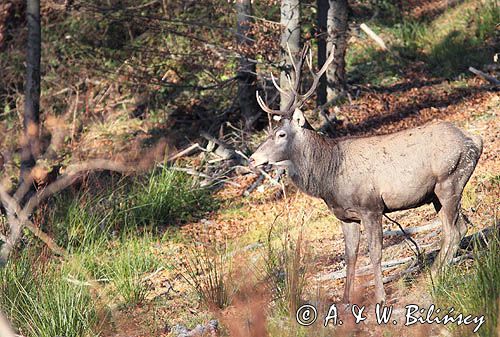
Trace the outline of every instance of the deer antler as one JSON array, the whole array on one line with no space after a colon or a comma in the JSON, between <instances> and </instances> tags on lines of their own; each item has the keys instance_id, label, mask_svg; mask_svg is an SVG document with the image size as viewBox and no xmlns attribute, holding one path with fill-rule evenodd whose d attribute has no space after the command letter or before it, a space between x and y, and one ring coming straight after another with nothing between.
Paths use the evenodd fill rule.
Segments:
<instances>
[{"instance_id":1,"label":"deer antler","mask_svg":"<svg viewBox=\"0 0 500 337\"><path fill-rule=\"evenodd\" d=\"M300 54L300 56L296 61L288 45L287 50L291 61L294 72L294 82L287 73L287 79L289 83L289 89L285 90L277 84L275 77L271 74L271 79L273 84L280 93L289 98L289 100L284 110L275 110L268 107L257 90L256 95L257 101L262 110L270 114L281 115L287 117L291 116L296 109L301 107L308 98L313 94L317 87L320 79L334 59L334 45L329 56L318 73L314 73L312 62L312 53L309 47L309 44L305 44ZM302 73L302 69L304 62L307 64L313 78L313 82L309 90L304 94L299 94Z\"/></svg>"}]
</instances>

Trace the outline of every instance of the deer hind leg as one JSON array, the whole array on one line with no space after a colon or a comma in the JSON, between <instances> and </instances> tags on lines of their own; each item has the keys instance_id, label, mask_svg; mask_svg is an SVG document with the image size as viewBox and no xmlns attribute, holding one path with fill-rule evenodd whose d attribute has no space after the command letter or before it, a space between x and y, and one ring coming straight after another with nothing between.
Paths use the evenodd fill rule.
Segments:
<instances>
[{"instance_id":1,"label":"deer hind leg","mask_svg":"<svg viewBox=\"0 0 500 337\"><path fill-rule=\"evenodd\" d=\"M362 221L367 233L367 238L371 263L373 268L375 289L375 299L376 303L380 303L385 302L385 292L383 282L381 265L382 255L382 214L372 213L363 218Z\"/></svg>"},{"instance_id":2,"label":"deer hind leg","mask_svg":"<svg viewBox=\"0 0 500 337\"><path fill-rule=\"evenodd\" d=\"M360 232L360 225L357 223L352 223L342 222L342 228L344 236L345 246L346 274L346 279L344 289L343 302L347 304L351 302L354 289L355 271L358 252L359 248Z\"/></svg>"},{"instance_id":3,"label":"deer hind leg","mask_svg":"<svg viewBox=\"0 0 500 337\"><path fill-rule=\"evenodd\" d=\"M442 182L436 184L435 193L438 199L434 204L443 226L443 235L441 243L441 249L433 266L434 272L441 269L452 260L458 249L460 241L465 235L467 230L467 226L464 218L460 211L461 205L461 199L464 188L473 172L476 162L460 163L454 174Z\"/></svg>"}]
</instances>

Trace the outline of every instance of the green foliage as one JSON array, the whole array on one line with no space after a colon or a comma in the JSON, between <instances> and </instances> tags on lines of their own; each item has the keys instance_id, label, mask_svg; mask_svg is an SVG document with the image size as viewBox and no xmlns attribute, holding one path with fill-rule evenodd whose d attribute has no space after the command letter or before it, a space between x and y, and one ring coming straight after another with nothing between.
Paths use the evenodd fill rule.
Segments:
<instances>
[{"instance_id":1,"label":"green foliage","mask_svg":"<svg viewBox=\"0 0 500 337\"><path fill-rule=\"evenodd\" d=\"M105 245L113 233L127 232L128 230L143 227L155 228L162 225L178 224L196 218L214 207L215 203L208 189L200 187L197 181L184 173L163 166L144 176L123 180L103 191L93 194L88 191L80 194L64 193L53 201L53 205L44 214L45 222L54 232L58 243L71 251L80 251Z\"/></svg>"},{"instance_id":2,"label":"green foliage","mask_svg":"<svg viewBox=\"0 0 500 337\"><path fill-rule=\"evenodd\" d=\"M160 260L151 250L154 240L150 234L145 234L141 239L131 235L124 237L118 247L109 247L106 254L100 256L94 260L95 266L94 271L113 285L112 293L119 296L120 302L127 306L132 306L143 302L150 290L146 278L145 280L146 273L151 273L157 270L160 265Z\"/></svg>"},{"instance_id":3,"label":"green foliage","mask_svg":"<svg viewBox=\"0 0 500 337\"><path fill-rule=\"evenodd\" d=\"M451 267L444 272L434 283L433 292L434 297L440 306L454 307L456 312L474 315L484 315L485 322L478 331L479 336L489 337L496 336L499 314L500 282L500 237L497 233L493 238L490 239L485 247L475 248L474 255L474 261L470 267L464 272L463 267Z\"/></svg>"},{"instance_id":4,"label":"green foliage","mask_svg":"<svg viewBox=\"0 0 500 337\"><path fill-rule=\"evenodd\" d=\"M87 191L74 197L64 194L55 198L53 211L47 214L48 222L53 229L59 245L66 247L71 251L78 251L93 248L103 245L107 240L110 232L113 216L113 210L98 206L103 204L106 198L102 195L92 196Z\"/></svg>"},{"instance_id":5,"label":"green foliage","mask_svg":"<svg viewBox=\"0 0 500 337\"><path fill-rule=\"evenodd\" d=\"M199 187L198 183L186 174L163 166L150 174L146 179L136 181L129 193L127 202L130 206L126 211L127 222L131 221L135 226L147 225L154 226L184 222L198 216L213 207L214 203L206 188Z\"/></svg>"},{"instance_id":6,"label":"green foliage","mask_svg":"<svg viewBox=\"0 0 500 337\"><path fill-rule=\"evenodd\" d=\"M372 41L363 45L352 45L348 51L346 59L351 79L356 82L361 82L375 84L390 84L391 80L401 75L401 69L410 68L417 62L423 64L428 72L435 76L447 78L453 78L465 72L469 66L479 67L483 64L491 62L495 51L495 28L500 19L500 8L496 0L488 0L484 2L477 3L475 10L463 10L461 6L468 7L467 2L449 10L432 20L425 20L419 21L402 17L399 21L388 25L387 21L376 21L368 23L372 29L382 36L391 49L395 51L395 55L380 51L374 47Z\"/></svg>"},{"instance_id":7,"label":"green foliage","mask_svg":"<svg viewBox=\"0 0 500 337\"><path fill-rule=\"evenodd\" d=\"M45 270L39 267L40 262L32 259L25 254L19 258L11 260L6 267L0 270L0 305L22 334L31 337L49 337L60 336L73 337L96 336L97 315L93 300L87 287L69 282L66 274L54 265L48 265Z\"/></svg>"}]
</instances>

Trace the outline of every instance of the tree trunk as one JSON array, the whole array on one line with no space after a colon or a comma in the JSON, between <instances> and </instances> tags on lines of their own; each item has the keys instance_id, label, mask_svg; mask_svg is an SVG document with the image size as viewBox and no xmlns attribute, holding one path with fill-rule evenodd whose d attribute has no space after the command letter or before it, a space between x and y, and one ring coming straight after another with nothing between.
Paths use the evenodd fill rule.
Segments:
<instances>
[{"instance_id":1,"label":"tree trunk","mask_svg":"<svg viewBox=\"0 0 500 337\"><path fill-rule=\"evenodd\" d=\"M35 157L37 154L39 117L40 95L40 81L41 37L40 14L40 0L28 0L26 9L28 33L27 42L27 67L26 74L25 95L24 118L23 122L24 130L24 138L22 143L21 160L21 182L26 175L30 173L31 169L35 164Z\"/></svg>"},{"instance_id":2,"label":"tree trunk","mask_svg":"<svg viewBox=\"0 0 500 337\"><path fill-rule=\"evenodd\" d=\"M260 116L261 111L256 102L256 64L249 60L253 43L249 35L249 31L251 27L252 21L251 17L252 13L251 0L236 0L237 22L237 41L241 49L242 53L237 77L239 82L238 91L238 97L241 114L243 118L245 126L245 130L251 130L254 124Z\"/></svg>"},{"instance_id":3,"label":"tree trunk","mask_svg":"<svg viewBox=\"0 0 500 337\"><path fill-rule=\"evenodd\" d=\"M280 85L285 91L290 87L286 75L293 75L292 61L288 55L288 47L294 56L300 52L300 0L281 0L281 23L283 31L281 38L281 49L284 68L281 73L280 78ZM288 98L281 93L280 100L280 108L283 109L286 107Z\"/></svg>"},{"instance_id":4,"label":"tree trunk","mask_svg":"<svg viewBox=\"0 0 500 337\"><path fill-rule=\"evenodd\" d=\"M318 54L318 68L322 67L326 61L327 57L327 40L328 36L327 31L327 17L329 6L329 0L317 0L317 26L318 30L317 34ZM322 75L317 88L317 105L320 106L324 105L327 101L326 88L327 88L326 75Z\"/></svg>"},{"instance_id":5,"label":"tree trunk","mask_svg":"<svg viewBox=\"0 0 500 337\"><path fill-rule=\"evenodd\" d=\"M326 74L327 102L334 100L342 96L344 93L346 85L345 68L345 55L347 47L348 17L348 4L347 0L328 0L329 6L327 14L327 29L328 33L327 46L327 53L329 54L335 44L335 55L334 60L327 70Z\"/></svg>"}]
</instances>

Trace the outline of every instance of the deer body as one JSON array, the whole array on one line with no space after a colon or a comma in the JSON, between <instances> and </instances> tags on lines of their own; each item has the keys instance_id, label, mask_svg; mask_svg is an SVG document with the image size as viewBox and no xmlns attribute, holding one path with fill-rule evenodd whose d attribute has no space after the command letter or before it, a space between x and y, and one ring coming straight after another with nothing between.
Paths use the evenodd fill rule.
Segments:
<instances>
[{"instance_id":1,"label":"deer body","mask_svg":"<svg viewBox=\"0 0 500 337\"><path fill-rule=\"evenodd\" d=\"M301 139L295 139L290 146L294 148L290 153L290 160L286 165L291 179L301 190L313 196L322 198L340 220L349 221L358 221L362 218L359 213L363 208L384 212L389 212L413 208L432 202L435 198L434 189L437 183L447 179L451 173L460 169L461 159L469 157L472 162L479 153L480 141L474 136L468 136L450 123L438 122L388 135L359 138L350 138L338 141L324 137L311 130L304 131ZM461 146L451 146L457 144Z\"/></svg>"},{"instance_id":2,"label":"deer body","mask_svg":"<svg viewBox=\"0 0 500 337\"><path fill-rule=\"evenodd\" d=\"M417 207L427 203L433 203L443 225L441 248L435 264L437 270L452 259L467 228L459 209L463 190L474 170L482 151L482 139L478 136L468 134L448 122L436 122L412 129L386 135L335 140L316 134L299 109L304 100L311 95L321 75L325 72L329 62L333 61L332 54L314 79L312 88L304 95L298 94L302 64L306 58L307 51L305 47L301 58L294 67L296 74L295 85L288 94L290 100L284 112L269 109L257 95L261 108L270 114L277 114L285 117L250 158L253 165L273 164L286 167L292 181L304 192L324 200L328 207L341 222L345 240L346 278L343 301L350 304L352 297L361 226L365 229L374 274L375 300L382 303L385 299L381 268L382 246L382 217L385 213ZM280 92L284 90L275 84ZM312 68L310 59L307 64Z\"/></svg>"}]
</instances>

